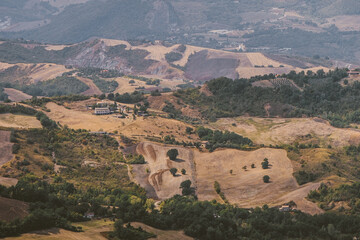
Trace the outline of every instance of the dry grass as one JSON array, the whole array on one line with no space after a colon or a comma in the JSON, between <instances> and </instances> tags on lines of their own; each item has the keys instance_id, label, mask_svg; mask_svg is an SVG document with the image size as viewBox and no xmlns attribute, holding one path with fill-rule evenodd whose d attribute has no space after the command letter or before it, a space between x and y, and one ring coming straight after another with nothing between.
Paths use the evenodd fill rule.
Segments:
<instances>
[{"instance_id":1,"label":"dry grass","mask_svg":"<svg viewBox=\"0 0 360 240\"><path fill-rule=\"evenodd\" d=\"M46 114L52 119L58 121L63 125L67 125L74 129L85 129L93 131L99 131L100 129L104 131L111 132L117 131L126 136L140 140L144 140L148 137L155 137L162 138L167 135L173 135L179 141L189 141L185 132L187 126L189 125L176 120L156 117L137 117L135 120L131 115L129 118L123 119L116 118L112 115L99 116L93 115L93 111L86 111L85 104L90 101L85 102L77 102L76 104L77 110L83 103L82 111L65 108L54 103L49 103L45 106L52 111Z\"/></svg>"},{"instance_id":2,"label":"dry grass","mask_svg":"<svg viewBox=\"0 0 360 240\"><path fill-rule=\"evenodd\" d=\"M94 220L94 221L72 224L75 226L80 226L85 232L73 232L62 229L56 228L24 234L18 237L5 238L11 240L28 240L32 239L41 240L96 240L106 240L106 238L100 234L104 232L112 231L114 222L107 220L106 221L102 220Z\"/></svg>"},{"instance_id":3,"label":"dry grass","mask_svg":"<svg viewBox=\"0 0 360 240\"><path fill-rule=\"evenodd\" d=\"M91 96L95 95L99 95L102 94L102 91L96 86L92 80L87 78L81 77L77 77L77 79L78 79L82 82L86 84L86 85L90 88L81 94Z\"/></svg>"},{"instance_id":4,"label":"dry grass","mask_svg":"<svg viewBox=\"0 0 360 240\"><path fill-rule=\"evenodd\" d=\"M17 184L18 180L16 178L12 178L2 177L0 175L0 185L2 185L6 187L15 186Z\"/></svg>"},{"instance_id":5,"label":"dry grass","mask_svg":"<svg viewBox=\"0 0 360 240\"><path fill-rule=\"evenodd\" d=\"M5 114L0 114L0 125L1 127L12 128L27 128L25 129L32 128L40 128L42 127L40 123L36 118L32 116L21 115L15 114L7 113Z\"/></svg>"},{"instance_id":6,"label":"dry grass","mask_svg":"<svg viewBox=\"0 0 360 240\"><path fill-rule=\"evenodd\" d=\"M13 157L12 150L13 143L10 142L10 134L12 134L8 131L0 131L0 166L12 160Z\"/></svg>"},{"instance_id":7,"label":"dry grass","mask_svg":"<svg viewBox=\"0 0 360 240\"><path fill-rule=\"evenodd\" d=\"M360 132L354 129L344 129L332 127L328 122L317 118L271 118L240 117L236 118L227 118L221 119L214 123L210 123L208 126L216 129L233 131L242 135L248 137L258 144L274 145L279 144L289 144L294 142L299 138L309 134L318 139L323 146L330 144L336 147L340 147L351 144L356 145L360 144ZM234 123L237 126L233 126Z\"/></svg>"},{"instance_id":8,"label":"dry grass","mask_svg":"<svg viewBox=\"0 0 360 240\"><path fill-rule=\"evenodd\" d=\"M235 204L240 207L250 207L261 206L268 203L272 207L292 200L298 203L298 209L313 214L320 211L315 204L309 203L305 198L309 192L319 186L319 183L313 183L299 187L293 175L294 169L292 163L288 157L285 150L273 149L265 148L254 151L241 151L232 149L218 150L212 153L195 151L188 148L178 147L149 143L140 143L137 148L137 153L144 155L147 163L143 165L134 165L132 172L136 182L146 189L149 197L157 199L166 199L181 193L179 187L181 182L185 180L190 179L197 190L197 194L200 200L211 200L215 199L220 202L222 201L214 189L214 182L218 181L225 196L230 203ZM166 156L166 152L172 148L177 148L180 154L177 161L170 161ZM182 175L179 173L177 177L173 177L168 170L173 167L177 168L179 172L182 168L186 169L187 175ZM262 170L261 163L264 158L268 158L271 165L270 169ZM271 183L265 184L263 181L263 175L269 175L271 179ZM147 169L150 173L145 173ZM250 167L254 164L255 168ZM246 166L246 170L242 167Z\"/></svg>"},{"instance_id":9,"label":"dry grass","mask_svg":"<svg viewBox=\"0 0 360 240\"><path fill-rule=\"evenodd\" d=\"M360 21L360 16L358 15L340 15L332 18L328 18L328 24L329 26L333 24L335 24L337 28L338 27L340 31L360 31L360 25L358 24Z\"/></svg>"},{"instance_id":10,"label":"dry grass","mask_svg":"<svg viewBox=\"0 0 360 240\"><path fill-rule=\"evenodd\" d=\"M296 181L292 175L293 171L293 167L284 150L270 149L265 148L250 152L229 149L225 150L219 150L212 153L203 153L195 152L195 158L197 175L198 191L198 196L200 200L211 200L217 197L216 193L213 186L215 181L220 183L221 189L224 193L228 201L242 207L249 207L260 206L264 204L268 204L288 193L298 188ZM271 165L270 169L263 170L260 163L267 157ZM263 175L269 175L271 179L271 183L265 184L263 181ZM255 168L251 168L251 164L255 164ZM246 171L242 168L246 166ZM229 173L232 169L232 174Z\"/></svg>"},{"instance_id":11,"label":"dry grass","mask_svg":"<svg viewBox=\"0 0 360 240\"><path fill-rule=\"evenodd\" d=\"M147 163L139 167L134 168L135 180L142 186L149 188L148 183L155 191L156 196L151 196L157 199L166 199L176 194L181 194L181 190L179 187L182 182L189 179L194 183L196 182L195 177L195 168L193 160L193 154L192 150L175 146L174 147L150 143L145 142L138 145L136 150L138 154L142 154L144 156ZM176 161L169 160L166 154L168 150L172 149L173 147L179 151L179 155ZM172 168L177 168L178 172L175 177L168 171ZM146 168L150 170L149 174L144 175L142 171L146 172ZM181 169L186 169L186 175L181 174Z\"/></svg>"},{"instance_id":12,"label":"dry grass","mask_svg":"<svg viewBox=\"0 0 360 240\"><path fill-rule=\"evenodd\" d=\"M19 90L11 88L4 88L4 91L8 96L11 101L18 102L30 99L32 98L32 96L25 93Z\"/></svg>"},{"instance_id":13,"label":"dry grass","mask_svg":"<svg viewBox=\"0 0 360 240\"><path fill-rule=\"evenodd\" d=\"M36 64L36 67L32 69L29 73L28 77L30 78L32 83L36 83L40 81L46 81L57 77L62 75L64 73L69 71L70 70L66 69L64 65L63 65L43 63L41 64ZM32 66L32 64L21 64L19 65L23 68L28 68Z\"/></svg>"},{"instance_id":14,"label":"dry grass","mask_svg":"<svg viewBox=\"0 0 360 240\"><path fill-rule=\"evenodd\" d=\"M184 231L167 231L161 230L154 228L142 223L136 222L131 223L132 226L137 228L140 227L144 230L146 231L154 234L158 236L155 238L151 238L149 239L164 240L189 240L194 239L190 237L185 235L183 232Z\"/></svg>"}]
</instances>

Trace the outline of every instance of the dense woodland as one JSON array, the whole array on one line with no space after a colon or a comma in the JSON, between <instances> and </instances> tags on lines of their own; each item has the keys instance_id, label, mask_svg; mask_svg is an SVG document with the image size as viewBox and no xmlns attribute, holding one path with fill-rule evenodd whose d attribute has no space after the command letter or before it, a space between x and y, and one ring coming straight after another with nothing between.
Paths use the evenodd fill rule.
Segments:
<instances>
[{"instance_id":1,"label":"dense woodland","mask_svg":"<svg viewBox=\"0 0 360 240\"><path fill-rule=\"evenodd\" d=\"M161 204L161 211L155 210L153 205L142 195L134 195L120 189L99 190L91 189L85 192L75 188L73 184L66 182L60 177L55 178L51 184L29 175L22 178L16 186L8 188L0 187L0 195L29 202L31 206L29 215L24 219L15 221L10 223L0 222L1 237L16 235L20 233L57 226L75 231L82 231L71 226L71 222L84 221L84 214L89 211L93 211L98 217L114 217L118 219L114 234L117 238L126 236L126 239L145 239L148 235L143 233L141 238L135 238L140 234L132 228L124 228L122 223L133 221L140 221L157 228L168 230L184 229L186 234L198 239L324 239L352 239L360 236L360 217L356 216L338 215L329 213L312 216L300 212L288 213L280 212L276 209L267 207L251 209L242 209L229 205L220 204L215 201L198 202L195 197L185 197L177 195ZM102 207L107 201L107 205L117 207Z\"/></svg>"},{"instance_id":2,"label":"dense woodland","mask_svg":"<svg viewBox=\"0 0 360 240\"><path fill-rule=\"evenodd\" d=\"M275 116L289 117L318 116L330 120L331 124L338 127L344 127L349 125L349 123L356 123L360 122L360 83L356 82L343 86L340 84L340 80L347 76L345 69L337 69L326 74L321 69L316 73L310 71L297 73L291 72L282 76L283 77L294 81L301 89L286 84L277 86L275 88L255 87L251 83L259 79L264 79L264 76L247 79L241 79L233 80L225 78L216 79L209 81L206 85L212 94L208 96L204 94L198 89L179 90L173 94L180 98L186 103L200 108L203 115L213 121L217 117L232 117L247 114L254 116L270 117ZM265 107L268 103L270 107L267 112ZM266 77L271 79L275 76L271 75Z\"/></svg>"}]
</instances>

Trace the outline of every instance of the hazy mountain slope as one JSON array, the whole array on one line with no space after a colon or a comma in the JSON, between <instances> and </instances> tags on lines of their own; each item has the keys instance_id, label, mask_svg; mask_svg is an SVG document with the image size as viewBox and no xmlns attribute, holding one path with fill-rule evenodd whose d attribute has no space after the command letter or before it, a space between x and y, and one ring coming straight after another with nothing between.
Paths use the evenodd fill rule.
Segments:
<instances>
[{"instance_id":1,"label":"hazy mountain slope","mask_svg":"<svg viewBox=\"0 0 360 240\"><path fill-rule=\"evenodd\" d=\"M24 38L42 42L61 43L71 43L84 41L92 37L97 37L128 40L134 39L159 40L165 40L172 44L182 43L210 48L235 50L239 48L244 51L260 51L268 53L285 53L291 55L304 55L310 57L316 55L325 56L348 62L359 64L360 60L359 27L357 23L359 18L360 8L360 2L356 0L260 0L254 1L186 0L80 0L26 0L14 1L6 0L0 2L0 37L9 38Z\"/></svg>"}]
</instances>

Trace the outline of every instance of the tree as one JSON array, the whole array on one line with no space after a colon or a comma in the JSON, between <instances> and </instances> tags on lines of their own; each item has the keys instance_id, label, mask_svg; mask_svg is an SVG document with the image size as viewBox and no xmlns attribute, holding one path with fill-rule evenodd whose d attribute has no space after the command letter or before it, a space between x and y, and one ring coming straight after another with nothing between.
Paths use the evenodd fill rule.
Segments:
<instances>
[{"instance_id":1,"label":"tree","mask_svg":"<svg viewBox=\"0 0 360 240\"><path fill-rule=\"evenodd\" d=\"M251 168L255 168L255 164L251 164Z\"/></svg>"},{"instance_id":2,"label":"tree","mask_svg":"<svg viewBox=\"0 0 360 240\"><path fill-rule=\"evenodd\" d=\"M169 160L174 160L172 161L176 160L176 159L178 155L179 154L177 149L171 149L167 152L167 156L171 159Z\"/></svg>"},{"instance_id":3,"label":"tree","mask_svg":"<svg viewBox=\"0 0 360 240\"><path fill-rule=\"evenodd\" d=\"M261 164L263 169L268 169L269 167L269 163L267 158L265 158Z\"/></svg>"},{"instance_id":4,"label":"tree","mask_svg":"<svg viewBox=\"0 0 360 240\"><path fill-rule=\"evenodd\" d=\"M263 179L264 183L269 183L270 181L270 177L268 175L264 175L266 176L263 176Z\"/></svg>"},{"instance_id":5,"label":"tree","mask_svg":"<svg viewBox=\"0 0 360 240\"><path fill-rule=\"evenodd\" d=\"M193 130L194 129L190 127L186 127L186 133L188 134L192 134Z\"/></svg>"},{"instance_id":6,"label":"tree","mask_svg":"<svg viewBox=\"0 0 360 240\"><path fill-rule=\"evenodd\" d=\"M177 171L177 169L176 168L172 168L171 167L170 172L174 177L176 175Z\"/></svg>"},{"instance_id":7,"label":"tree","mask_svg":"<svg viewBox=\"0 0 360 240\"><path fill-rule=\"evenodd\" d=\"M231 168L230 173L231 174L233 174L233 170Z\"/></svg>"},{"instance_id":8,"label":"tree","mask_svg":"<svg viewBox=\"0 0 360 240\"><path fill-rule=\"evenodd\" d=\"M182 195L190 195L194 193L194 188L191 187L192 182L190 180L187 180L183 181L180 185L181 190L182 188Z\"/></svg>"},{"instance_id":9,"label":"tree","mask_svg":"<svg viewBox=\"0 0 360 240\"><path fill-rule=\"evenodd\" d=\"M186 170L184 169L182 169L181 172L184 176L186 174Z\"/></svg>"},{"instance_id":10,"label":"tree","mask_svg":"<svg viewBox=\"0 0 360 240\"><path fill-rule=\"evenodd\" d=\"M244 166L241 168L244 169L246 171L248 169L246 168L248 167Z\"/></svg>"}]
</instances>

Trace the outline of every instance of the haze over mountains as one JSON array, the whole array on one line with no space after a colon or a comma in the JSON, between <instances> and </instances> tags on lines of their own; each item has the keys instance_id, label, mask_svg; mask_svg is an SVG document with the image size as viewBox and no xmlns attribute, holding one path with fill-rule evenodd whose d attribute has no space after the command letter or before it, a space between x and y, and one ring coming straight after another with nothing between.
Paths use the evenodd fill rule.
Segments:
<instances>
[{"instance_id":1,"label":"haze over mountains","mask_svg":"<svg viewBox=\"0 0 360 240\"><path fill-rule=\"evenodd\" d=\"M359 26L360 16L360 2L355 0L301 0L283 1L279 0L239 1L171 0L151 0L147 1L135 0L78 0L74 1L62 0L21 0L15 1L5 0L0 2L0 36L7 38L17 38L21 37L42 42L59 43L71 43L83 41L93 37L100 37L127 40L135 39L158 40L166 40L170 43L181 43L213 48L232 50L260 51L270 53L280 53L288 55L317 56L339 60L351 63L359 64L360 60Z\"/></svg>"}]
</instances>

